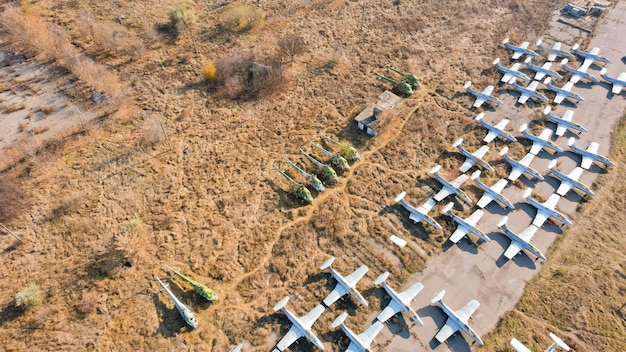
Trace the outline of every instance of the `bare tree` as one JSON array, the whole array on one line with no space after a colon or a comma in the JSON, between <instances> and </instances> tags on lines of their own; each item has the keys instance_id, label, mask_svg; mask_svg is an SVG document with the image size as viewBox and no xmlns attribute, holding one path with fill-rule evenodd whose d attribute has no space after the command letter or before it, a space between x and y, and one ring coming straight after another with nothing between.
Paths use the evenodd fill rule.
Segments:
<instances>
[{"instance_id":1,"label":"bare tree","mask_svg":"<svg viewBox=\"0 0 626 352\"><path fill-rule=\"evenodd\" d=\"M279 39L278 44L281 56L290 56L290 62L293 62L295 56L305 51L305 42L303 36L293 35L288 35Z\"/></svg>"}]
</instances>

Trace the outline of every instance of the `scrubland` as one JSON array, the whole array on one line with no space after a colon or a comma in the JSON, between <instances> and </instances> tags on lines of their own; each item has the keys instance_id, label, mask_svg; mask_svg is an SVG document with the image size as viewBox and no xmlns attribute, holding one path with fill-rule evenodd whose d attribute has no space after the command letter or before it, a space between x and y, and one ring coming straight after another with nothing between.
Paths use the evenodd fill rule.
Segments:
<instances>
[{"instance_id":1,"label":"scrubland","mask_svg":"<svg viewBox=\"0 0 626 352\"><path fill-rule=\"evenodd\" d=\"M289 308L302 315L321 300L333 286L317 268L330 254L338 257L334 267L346 274L365 262L371 271L359 285L371 304L350 318L350 325L365 326L367 314L381 308L380 293L371 283L378 274L389 269L393 286L423 267L428 256L439 253L446 236L411 224L404 211L390 203L402 189L417 203L431 192L428 169L440 163L444 174L463 162L449 150L451 142L463 135L470 148L482 130L470 120L470 98L458 90L468 78L481 87L496 81L497 74L489 69L492 57L509 55L498 45L505 36L516 42L544 31L549 14L564 2L468 1L437 2L265 1L255 3L151 1L43 1L6 4L2 13L3 51L16 52L52 71L57 87L73 104L94 113L97 117L32 149L19 144L6 148L0 162L0 221L22 236L24 244L7 235L0 238L0 287L5 294L0 302L0 328L7 350L160 350L183 349L224 351L244 339L247 350L268 350L288 328L287 319L271 309L285 294L290 296ZM616 259L623 244L609 233L623 221L615 189L621 187L618 170L600 178L598 196L582 207L583 220L559 242L546 268L532 283L517 309L507 316L484 350L504 350L510 334L543 339L544 332L533 334L525 327L555 327L578 338L583 349L597 350L625 344L618 301L592 307L584 302L602 302L599 290L621 297L609 278L623 279L624 266L607 255L590 255L592 245L602 246ZM362 159L306 207L288 195L289 185L272 167L272 163L288 158L314 170L299 154L298 145L311 152L309 139L319 142L322 134L351 141L362 153ZM357 130L352 118L389 86L375 78L373 71L392 76L385 63L420 76L423 88L409 98L382 135L370 139ZM151 276L167 276L161 264L171 265L216 290L221 299L212 305L202 301L184 284L172 279L172 290L197 312L201 327L190 332ZM331 320L343 309L353 309L350 303L341 302L318 321L321 339L340 341L332 349L347 345L344 336L329 329ZM43 301L27 310L15 306L15 294L32 284L38 285ZM416 238L420 247L392 248L387 237L393 233ZM616 140L617 164L623 164L623 133ZM89 100L94 90L108 98L98 105ZM309 350L305 341L291 350ZM301 38L304 47L299 50L293 38ZM601 227L593 220L606 217Z\"/></svg>"}]
</instances>

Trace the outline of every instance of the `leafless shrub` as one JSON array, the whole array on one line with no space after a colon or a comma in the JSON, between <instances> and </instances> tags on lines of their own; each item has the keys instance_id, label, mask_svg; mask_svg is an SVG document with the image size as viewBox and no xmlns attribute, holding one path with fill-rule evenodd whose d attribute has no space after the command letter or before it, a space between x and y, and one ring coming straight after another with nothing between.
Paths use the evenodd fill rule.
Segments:
<instances>
[{"instance_id":1,"label":"leafless shrub","mask_svg":"<svg viewBox=\"0 0 626 352\"><path fill-rule=\"evenodd\" d=\"M283 76L279 66L275 63L269 64L255 61L254 56L240 54L222 60L217 63L217 75L213 83L220 93L225 96L232 99L241 99L245 100L252 99L273 94L279 90L284 82Z\"/></svg>"},{"instance_id":2,"label":"leafless shrub","mask_svg":"<svg viewBox=\"0 0 626 352\"><path fill-rule=\"evenodd\" d=\"M143 146L148 147L156 145L161 143L165 140L165 136L162 129L161 125L159 121L151 118L146 120L143 124L143 131L142 142Z\"/></svg>"},{"instance_id":3,"label":"leafless shrub","mask_svg":"<svg viewBox=\"0 0 626 352\"><path fill-rule=\"evenodd\" d=\"M304 52L305 48L305 42L303 37L298 35L288 35L279 39L278 44L279 49L281 57L286 56L290 57L290 61L293 61L295 56Z\"/></svg>"}]
</instances>

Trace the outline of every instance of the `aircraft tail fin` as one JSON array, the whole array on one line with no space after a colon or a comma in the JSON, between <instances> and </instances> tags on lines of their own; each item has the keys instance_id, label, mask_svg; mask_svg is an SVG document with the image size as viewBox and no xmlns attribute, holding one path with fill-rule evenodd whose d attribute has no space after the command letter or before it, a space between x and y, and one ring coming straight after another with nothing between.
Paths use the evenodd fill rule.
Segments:
<instances>
[{"instance_id":1,"label":"aircraft tail fin","mask_svg":"<svg viewBox=\"0 0 626 352\"><path fill-rule=\"evenodd\" d=\"M527 57L524 61L524 63L528 64L529 63L530 63L532 59L530 58L532 57Z\"/></svg>"},{"instance_id":2,"label":"aircraft tail fin","mask_svg":"<svg viewBox=\"0 0 626 352\"><path fill-rule=\"evenodd\" d=\"M528 124L526 123L524 123L520 126L519 131L519 132L523 132L526 131L526 130L528 126Z\"/></svg>"},{"instance_id":3,"label":"aircraft tail fin","mask_svg":"<svg viewBox=\"0 0 626 352\"><path fill-rule=\"evenodd\" d=\"M571 49L572 51L576 50L580 47L579 43L577 43L573 45Z\"/></svg>"},{"instance_id":4,"label":"aircraft tail fin","mask_svg":"<svg viewBox=\"0 0 626 352\"><path fill-rule=\"evenodd\" d=\"M374 282L375 285L378 286L382 284L382 283L386 281L390 274L389 272L385 272L379 276Z\"/></svg>"},{"instance_id":5,"label":"aircraft tail fin","mask_svg":"<svg viewBox=\"0 0 626 352\"><path fill-rule=\"evenodd\" d=\"M497 225L498 227L502 227L505 226L508 220L508 216L504 215L506 216L503 216Z\"/></svg>"},{"instance_id":6,"label":"aircraft tail fin","mask_svg":"<svg viewBox=\"0 0 626 352\"><path fill-rule=\"evenodd\" d=\"M566 65L568 63L568 59L566 58L565 58L561 60L561 64L564 65Z\"/></svg>"},{"instance_id":7,"label":"aircraft tail fin","mask_svg":"<svg viewBox=\"0 0 626 352\"><path fill-rule=\"evenodd\" d=\"M281 309L286 305L289 300L289 296L286 296L273 307L274 311L277 311Z\"/></svg>"},{"instance_id":8,"label":"aircraft tail fin","mask_svg":"<svg viewBox=\"0 0 626 352\"><path fill-rule=\"evenodd\" d=\"M525 199L531 196L532 192L533 189L531 188L526 188L523 194L523 198Z\"/></svg>"},{"instance_id":9,"label":"aircraft tail fin","mask_svg":"<svg viewBox=\"0 0 626 352\"><path fill-rule=\"evenodd\" d=\"M509 149L508 146L505 146L499 153L500 156L503 156L507 154Z\"/></svg>"},{"instance_id":10,"label":"aircraft tail fin","mask_svg":"<svg viewBox=\"0 0 626 352\"><path fill-rule=\"evenodd\" d=\"M574 137L570 137L568 140L568 146L571 147L573 146L575 142L575 138Z\"/></svg>"},{"instance_id":11,"label":"aircraft tail fin","mask_svg":"<svg viewBox=\"0 0 626 352\"><path fill-rule=\"evenodd\" d=\"M546 77L543 82L546 86L547 85L551 83L551 77ZM548 107L549 109L549 106Z\"/></svg>"},{"instance_id":12,"label":"aircraft tail fin","mask_svg":"<svg viewBox=\"0 0 626 352\"><path fill-rule=\"evenodd\" d=\"M347 312L344 312L335 319L332 324L331 327L334 329L343 324L348 314Z\"/></svg>"},{"instance_id":13,"label":"aircraft tail fin","mask_svg":"<svg viewBox=\"0 0 626 352\"><path fill-rule=\"evenodd\" d=\"M332 256L324 262L320 267L320 270L324 270L330 267L334 261L335 259L335 257L332 257Z\"/></svg>"},{"instance_id":14,"label":"aircraft tail fin","mask_svg":"<svg viewBox=\"0 0 626 352\"><path fill-rule=\"evenodd\" d=\"M494 58L493 64L495 65L499 64L500 60L501 59L497 58L495 60Z\"/></svg>"},{"instance_id":15,"label":"aircraft tail fin","mask_svg":"<svg viewBox=\"0 0 626 352\"><path fill-rule=\"evenodd\" d=\"M441 212L445 214L446 213L447 213L452 210L454 204L453 202L449 202L442 210Z\"/></svg>"},{"instance_id":16,"label":"aircraft tail fin","mask_svg":"<svg viewBox=\"0 0 626 352\"><path fill-rule=\"evenodd\" d=\"M509 43L509 38L508 37L503 40L502 44L506 44Z\"/></svg>"},{"instance_id":17,"label":"aircraft tail fin","mask_svg":"<svg viewBox=\"0 0 626 352\"><path fill-rule=\"evenodd\" d=\"M443 288L441 291L434 296L431 300L431 304L432 304L436 303L442 299L446 292Z\"/></svg>"},{"instance_id":18,"label":"aircraft tail fin","mask_svg":"<svg viewBox=\"0 0 626 352\"><path fill-rule=\"evenodd\" d=\"M552 107L548 106L543 110L543 114L546 115L547 115L551 112L551 108Z\"/></svg>"},{"instance_id":19,"label":"aircraft tail fin","mask_svg":"<svg viewBox=\"0 0 626 352\"><path fill-rule=\"evenodd\" d=\"M404 199L405 195L406 197L406 193L407 192L403 191L401 193L397 195L394 199L394 202L397 203Z\"/></svg>"},{"instance_id":20,"label":"aircraft tail fin","mask_svg":"<svg viewBox=\"0 0 626 352\"><path fill-rule=\"evenodd\" d=\"M561 339L554 334L552 333L549 334L549 335L552 340L553 340L555 344L566 351L570 351L570 347Z\"/></svg>"},{"instance_id":21,"label":"aircraft tail fin","mask_svg":"<svg viewBox=\"0 0 626 352\"><path fill-rule=\"evenodd\" d=\"M543 46L542 45L542 40L540 37L536 42L536 46L539 47Z\"/></svg>"},{"instance_id":22,"label":"aircraft tail fin","mask_svg":"<svg viewBox=\"0 0 626 352\"><path fill-rule=\"evenodd\" d=\"M470 177L473 181L474 180L478 179L481 173L481 171L480 170L476 170Z\"/></svg>"},{"instance_id":23,"label":"aircraft tail fin","mask_svg":"<svg viewBox=\"0 0 626 352\"><path fill-rule=\"evenodd\" d=\"M552 170L552 169L556 167L557 163L557 161L558 160L554 159L550 161L548 165L548 169Z\"/></svg>"},{"instance_id":24,"label":"aircraft tail fin","mask_svg":"<svg viewBox=\"0 0 626 352\"><path fill-rule=\"evenodd\" d=\"M606 68L602 68L600 72L600 75L605 75L607 71L607 70Z\"/></svg>"}]
</instances>

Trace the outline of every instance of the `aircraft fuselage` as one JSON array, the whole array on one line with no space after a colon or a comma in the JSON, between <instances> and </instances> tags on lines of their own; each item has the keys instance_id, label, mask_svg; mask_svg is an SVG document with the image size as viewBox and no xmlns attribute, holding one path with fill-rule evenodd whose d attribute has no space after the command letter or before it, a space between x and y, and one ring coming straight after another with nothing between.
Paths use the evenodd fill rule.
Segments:
<instances>
[{"instance_id":1,"label":"aircraft fuselage","mask_svg":"<svg viewBox=\"0 0 626 352\"><path fill-rule=\"evenodd\" d=\"M383 286L385 290L392 299L394 301L401 306L403 310L409 314L411 319L422 324L421 320L417 314L410 305L410 302L406 302L400 298L396 292L392 288L388 286L386 282L383 282Z\"/></svg>"},{"instance_id":2,"label":"aircraft fuselage","mask_svg":"<svg viewBox=\"0 0 626 352\"><path fill-rule=\"evenodd\" d=\"M368 306L367 302L364 298L355 288L350 286L342 275L336 271L334 269L332 266L329 266L329 270L332 275L336 280L338 284L347 289L352 296L364 306Z\"/></svg>"},{"instance_id":3,"label":"aircraft fuselage","mask_svg":"<svg viewBox=\"0 0 626 352\"><path fill-rule=\"evenodd\" d=\"M305 337L314 344L314 345L324 351L324 347L322 343L314 333L309 329L304 329L302 323L299 318L290 311L285 307L283 307L283 312L292 323L295 326L291 327L298 329L304 337Z\"/></svg>"},{"instance_id":4,"label":"aircraft fuselage","mask_svg":"<svg viewBox=\"0 0 626 352\"><path fill-rule=\"evenodd\" d=\"M538 213L541 213L547 217L556 219L565 224L572 225L571 221L564 216L559 212L553 209L547 207L533 198L529 196L526 200L530 204L536 208Z\"/></svg>"},{"instance_id":5,"label":"aircraft fuselage","mask_svg":"<svg viewBox=\"0 0 626 352\"><path fill-rule=\"evenodd\" d=\"M459 329L456 330L461 330L470 336L470 337L481 345L485 344L484 343L475 331L468 325L462 322L456 314L455 312L448 308L442 300L437 301L439 306L449 318L454 325Z\"/></svg>"}]
</instances>

